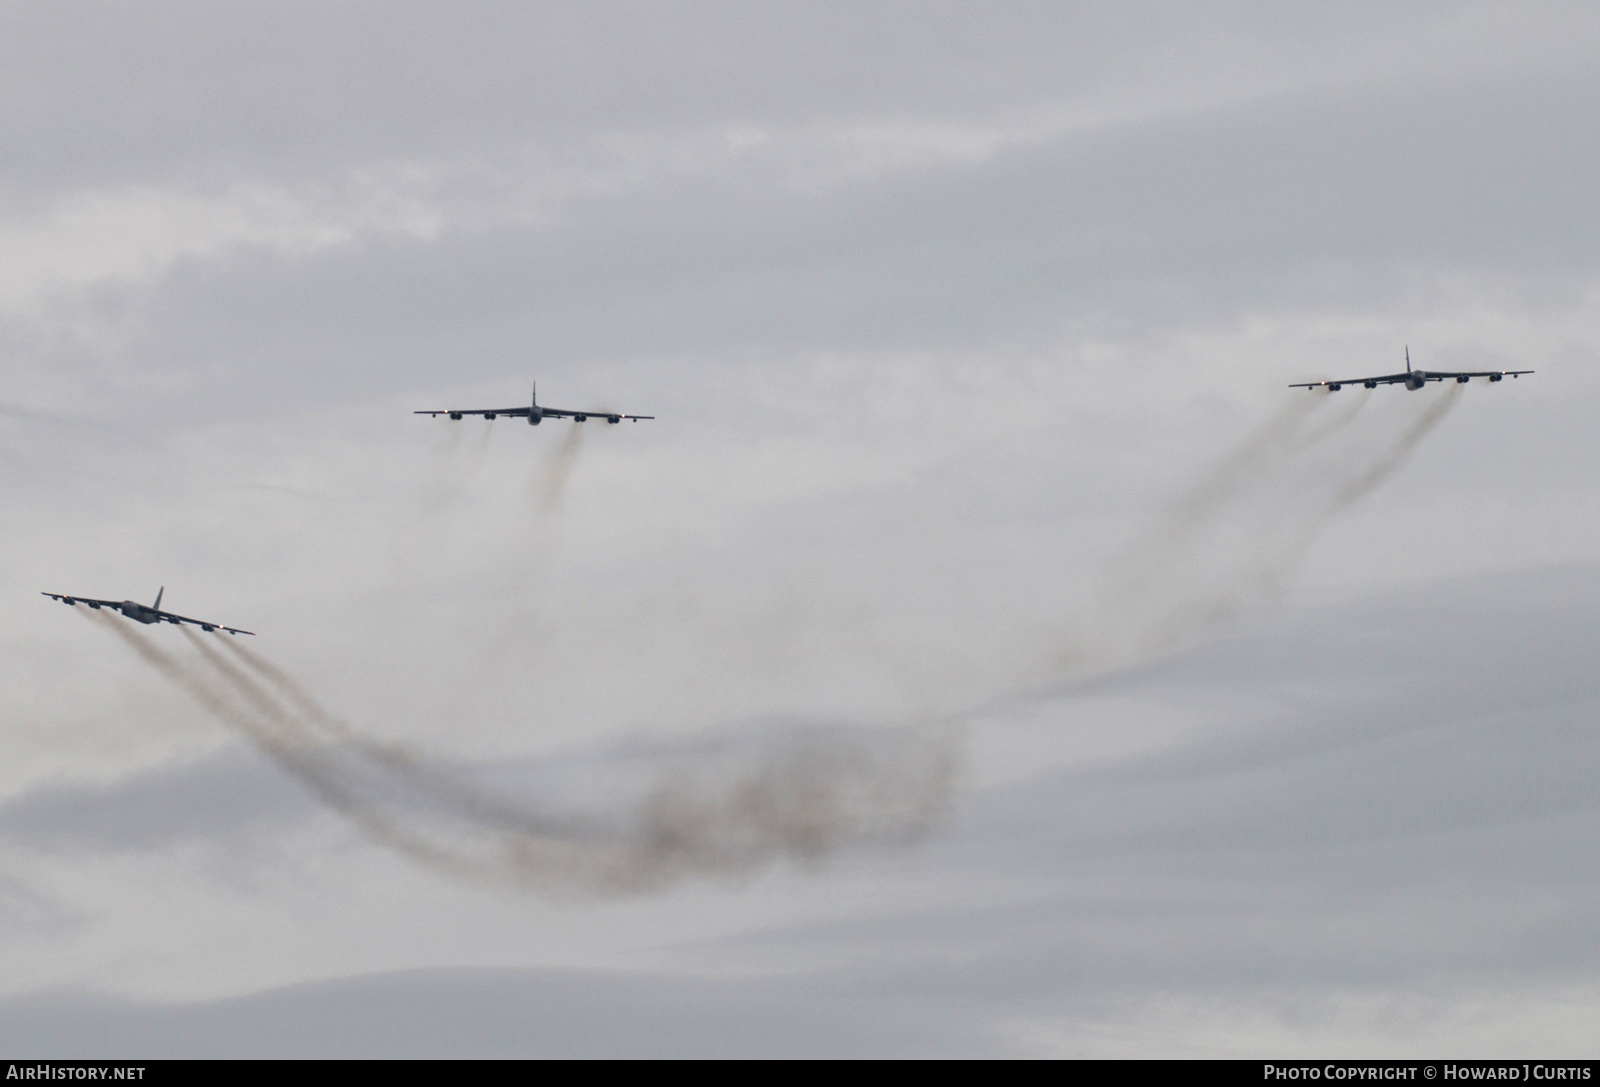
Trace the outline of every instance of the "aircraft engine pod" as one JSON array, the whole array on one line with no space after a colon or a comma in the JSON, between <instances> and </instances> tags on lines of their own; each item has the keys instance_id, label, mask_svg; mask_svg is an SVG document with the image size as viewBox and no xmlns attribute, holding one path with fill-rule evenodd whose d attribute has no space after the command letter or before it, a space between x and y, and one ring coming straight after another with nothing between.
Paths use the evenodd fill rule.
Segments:
<instances>
[{"instance_id":1,"label":"aircraft engine pod","mask_svg":"<svg viewBox=\"0 0 1600 1087\"><path fill-rule=\"evenodd\" d=\"M1516 377L1522 374L1532 374L1534 370L1502 371L1431 371L1412 368L1407 347L1404 354L1406 368L1403 372L1359 378L1293 383L1287 387L1312 389L1323 388L1331 392L1340 389L1343 385L1360 383L1365 389L1373 389L1380 385L1403 385L1407 390L1416 391L1424 389L1429 382L1444 382L1452 379L1459 384L1465 384L1475 377L1486 377L1492 382L1499 382L1506 376Z\"/></svg>"},{"instance_id":2,"label":"aircraft engine pod","mask_svg":"<svg viewBox=\"0 0 1600 1087\"><path fill-rule=\"evenodd\" d=\"M537 401L536 386L531 391L527 406L490 409L437 409L416 411L412 414L432 417L445 416L452 420L458 421L468 415L481 417L492 422L500 416L525 419L531 425L537 426L548 416L558 418L570 418L575 422L584 422L592 418L603 418L613 424L626 420L633 421L656 418L648 415L632 415L610 410L591 412L541 406ZM226 627L218 627L219 630L232 630Z\"/></svg>"},{"instance_id":3,"label":"aircraft engine pod","mask_svg":"<svg viewBox=\"0 0 1600 1087\"><path fill-rule=\"evenodd\" d=\"M146 625L164 623L180 626L185 623L193 624L211 633L219 629L226 630L231 634L252 633L238 628L226 627L211 621L194 619L161 610L160 606L165 587L157 593L155 604L148 606L128 600L120 602L102 599L74 597L46 592L41 594L71 606L83 603L93 610L104 608L120 613L126 618Z\"/></svg>"}]
</instances>

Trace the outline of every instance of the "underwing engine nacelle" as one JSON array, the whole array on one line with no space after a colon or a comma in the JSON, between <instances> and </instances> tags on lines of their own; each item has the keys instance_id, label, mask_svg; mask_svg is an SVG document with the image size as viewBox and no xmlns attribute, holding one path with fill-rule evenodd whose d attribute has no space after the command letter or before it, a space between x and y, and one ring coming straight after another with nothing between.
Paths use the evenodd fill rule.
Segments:
<instances>
[{"instance_id":1,"label":"underwing engine nacelle","mask_svg":"<svg viewBox=\"0 0 1600 1087\"><path fill-rule=\"evenodd\" d=\"M1423 390L1430 383L1452 381L1458 384L1468 384L1472 378L1482 377L1491 382L1499 382L1506 376L1516 377L1522 374L1533 374L1534 370L1498 371L1431 371L1412 368L1408 346L1404 355L1406 369L1402 372L1359 378L1291 383L1290 388L1324 389L1330 392L1339 390L1342 385L1360 385L1369 390L1381 385L1401 385L1409 391Z\"/></svg>"},{"instance_id":2,"label":"underwing engine nacelle","mask_svg":"<svg viewBox=\"0 0 1600 1087\"><path fill-rule=\"evenodd\" d=\"M195 619L163 611L160 606L164 593L164 587L158 592L153 605L146 605L130 600L119 601L69 596L46 592L42 594L71 606L81 603L96 611L103 609L119 612L127 619L146 625L166 623L180 627L185 623L196 625L209 634L223 629L230 634L252 634L244 629L222 626L212 621Z\"/></svg>"},{"instance_id":3,"label":"underwing engine nacelle","mask_svg":"<svg viewBox=\"0 0 1600 1087\"><path fill-rule=\"evenodd\" d=\"M446 416L453 421L458 421L467 416L475 416L491 422L502 416L509 418L523 418L530 426L539 426L546 418L567 419L580 423L593 419L604 419L613 425L626 420L634 421L656 418L648 415L632 415L609 409L597 411L575 411L562 408L541 406L537 400L536 385L530 389L530 396L526 406L481 409L447 408L415 411L414 414L432 417ZM218 627L219 631L231 628Z\"/></svg>"}]
</instances>

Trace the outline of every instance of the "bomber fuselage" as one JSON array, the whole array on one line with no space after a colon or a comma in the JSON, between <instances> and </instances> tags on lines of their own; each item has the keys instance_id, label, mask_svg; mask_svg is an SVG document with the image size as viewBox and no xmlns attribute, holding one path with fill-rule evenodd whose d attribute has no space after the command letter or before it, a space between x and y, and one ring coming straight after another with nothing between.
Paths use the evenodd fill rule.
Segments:
<instances>
[{"instance_id":1,"label":"bomber fuselage","mask_svg":"<svg viewBox=\"0 0 1600 1087\"><path fill-rule=\"evenodd\" d=\"M123 615L128 618L147 625L162 622L164 617L157 609L131 601L125 600L118 606Z\"/></svg>"}]
</instances>

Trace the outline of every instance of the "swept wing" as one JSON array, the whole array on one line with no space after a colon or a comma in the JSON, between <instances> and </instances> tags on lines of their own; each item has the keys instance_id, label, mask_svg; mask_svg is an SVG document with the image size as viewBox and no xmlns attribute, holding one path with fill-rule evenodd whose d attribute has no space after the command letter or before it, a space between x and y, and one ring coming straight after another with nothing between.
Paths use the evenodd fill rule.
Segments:
<instances>
[{"instance_id":1,"label":"swept wing","mask_svg":"<svg viewBox=\"0 0 1600 1087\"><path fill-rule=\"evenodd\" d=\"M1492 381L1499 381L1507 376L1516 377L1522 374L1532 374L1533 370L1511 371L1463 371L1443 372L1414 370L1395 374L1359 378L1292 384L1288 387L1325 388L1336 391L1343 385L1361 385L1367 388L1396 383L1407 384L1415 388L1429 382L1452 380L1463 383L1474 377L1485 377Z\"/></svg>"},{"instance_id":2,"label":"swept wing","mask_svg":"<svg viewBox=\"0 0 1600 1087\"><path fill-rule=\"evenodd\" d=\"M446 409L415 411L414 414L432 416L446 415L455 420L468 415L480 416L491 419L501 416L516 418L527 418L535 410L527 406L512 408L486 409ZM611 422L626 420L654 419L655 416L629 414L604 411L579 411L541 406L536 409L540 417L570 417L580 422L592 418L604 418Z\"/></svg>"},{"instance_id":3,"label":"swept wing","mask_svg":"<svg viewBox=\"0 0 1600 1087\"><path fill-rule=\"evenodd\" d=\"M251 631L230 627L223 624L186 617L162 610L155 606L145 606L132 601L115 601L43 592L46 596L69 605L84 604L93 610L104 608L120 612L129 618L148 624L166 621L175 625L186 623L195 625L206 631L222 630L232 634L255 635ZM158 593L157 604L161 601Z\"/></svg>"},{"instance_id":4,"label":"swept wing","mask_svg":"<svg viewBox=\"0 0 1600 1087\"><path fill-rule=\"evenodd\" d=\"M417 411L413 414L432 416L445 415L454 420L458 420L467 415L477 415L492 420L500 416L525 419L531 424L537 425L545 417L569 417L580 423L591 417L606 419L610 423L619 423L623 420L653 419L653 416L627 414L610 411L582 411L549 407L537 404L536 384L534 384L529 405L498 409L442 409Z\"/></svg>"},{"instance_id":5,"label":"swept wing","mask_svg":"<svg viewBox=\"0 0 1600 1087\"><path fill-rule=\"evenodd\" d=\"M1371 390L1381 384L1404 384L1408 389L1417 390L1429 382L1442 382L1448 380L1465 383L1474 377L1486 377L1492 382L1497 382L1508 376L1516 377L1534 371L1460 371L1442 372L1413 369L1409 360L1409 346L1405 350L1406 372L1351 379L1292 384L1288 387L1325 388L1331 391L1338 391L1342 386L1359 384Z\"/></svg>"}]
</instances>

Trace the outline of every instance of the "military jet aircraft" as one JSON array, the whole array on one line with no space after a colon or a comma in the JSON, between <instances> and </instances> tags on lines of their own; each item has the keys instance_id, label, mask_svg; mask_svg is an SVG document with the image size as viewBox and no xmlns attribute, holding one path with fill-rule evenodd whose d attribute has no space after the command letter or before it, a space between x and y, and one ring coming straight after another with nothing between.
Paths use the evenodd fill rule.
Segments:
<instances>
[{"instance_id":1,"label":"military jet aircraft","mask_svg":"<svg viewBox=\"0 0 1600 1087\"><path fill-rule=\"evenodd\" d=\"M175 625L186 623L196 625L208 633L220 629L233 635L242 634L253 635L253 632L216 623L189 618L161 610L160 605L164 590L162 586L153 605L147 606L131 601L113 601L61 595L46 592L42 594L69 605L84 604L94 611L103 607L121 612L125 617L147 625L167 621Z\"/></svg>"},{"instance_id":2,"label":"military jet aircraft","mask_svg":"<svg viewBox=\"0 0 1600 1087\"><path fill-rule=\"evenodd\" d=\"M1453 380L1459 383L1467 383L1471 377L1487 377L1490 382L1499 382L1506 376L1516 377L1521 374L1529 374L1535 371L1438 372L1412 369L1409 359L1409 350L1407 346L1406 351L1406 371L1402 373L1354 379L1293 384L1288 387L1325 388L1329 391L1338 391L1342 386L1360 384L1369 390L1381 384L1404 384L1407 389L1415 391L1423 388L1426 383Z\"/></svg>"},{"instance_id":3,"label":"military jet aircraft","mask_svg":"<svg viewBox=\"0 0 1600 1087\"><path fill-rule=\"evenodd\" d=\"M446 409L414 412L414 414L433 416L446 415L453 420L459 420L466 415L479 415L490 421L501 415L509 417L524 417L530 425L538 425L545 417L570 417L576 422L583 422L591 417L604 418L611 424L618 424L624 419L635 421L642 419L653 419L653 416L632 415L601 411L575 411L542 406L537 404L535 382L529 406L497 409Z\"/></svg>"}]
</instances>

